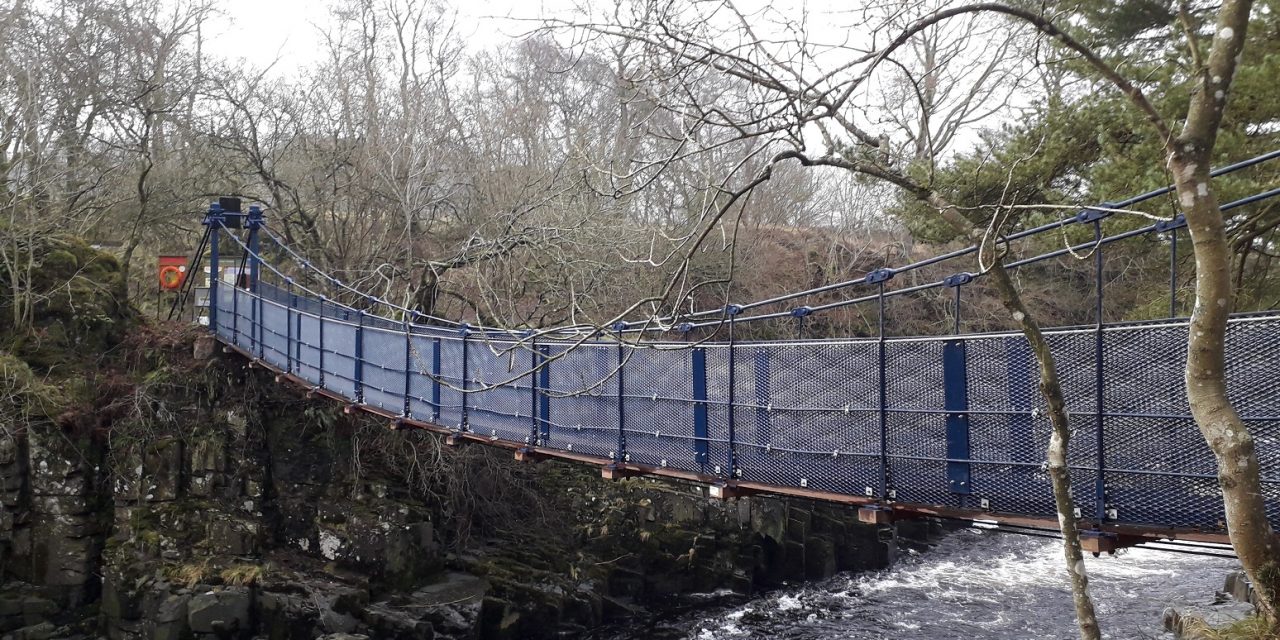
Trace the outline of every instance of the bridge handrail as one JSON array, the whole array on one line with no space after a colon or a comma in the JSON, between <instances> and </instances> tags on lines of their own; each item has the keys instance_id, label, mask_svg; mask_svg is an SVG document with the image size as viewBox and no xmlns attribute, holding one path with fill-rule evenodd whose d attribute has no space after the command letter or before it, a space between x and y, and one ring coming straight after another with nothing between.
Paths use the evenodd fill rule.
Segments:
<instances>
[{"instance_id":1,"label":"bridge handrail","mask_svg":"<svg viewBox=\"0 0 1280 640\"><path fill-rule=\"evenodd\" d=\"M1100 240L1088 241L1004 264L1006 269L1013 269L1096 247L1108 245L1115 242L1151 233L1173 233L1184 224L1171 228L1167 223L1161 222L1104 237ZM882 298L889 298L948 286L948 278L900 289L817 305L806 308L812 313L873 301ZM1221 205L1223 212L1273 197L1280 196L1280 188L1275 188ZM735 321L744 322L793 317L793 310L738 317ZM717 319L687 324L688 328L702 328L722 324L723 320ZM948 259L973 252L971 248L946 254L941 258ZM942 261L930 259L909 266L913 268ZM862 279L839 284L846 286L866 283ZM985 274L968 274L975 279ZM751 305L740 305L745 310ZM758 306L769 303L763 302L753 305ZM894 270L899 273L903 270Z\"/></svg>"},{"instance_id":2,"label":"bridge handrail","mask_svg":"<svg viewBox=\"0 0 1280 640\"><path fill-rule=\"evenodd\" d=\"M408 318L423 319L447 326L462 327L465 323L422 313L360 290L327 273L298 253L275 231L265 224L262 228L270 239L305 270L310 270L331 285L352 293L373 304L385 307ZM716 326L724 323L725 308L716 308L675 315L626 321L622 333L670 332L681 321L683 330ZM1006 243L1078 223L1097 222L1082 214L1095 211L1105 216L1107 210L1122 209L1171 192L1174 187L1166 186L1116 202L1081 208L1081 212L1036 227L1009 234L1002 239ZM737 313L813 295L835 291L868 283L868 276L735 305ZM881 269L894 276L974 253L978 246L971 246L927 258L898 267ZM1149 233L1174 233L1186 223L1179 223L1180 215L1172 219L1104 238L1102 244ZM1210 171L1211 177L1217 177L1280 158L1280 149ZM578 334L603 331L610 328L579 324L537 329L537 335ZM1092 241L1007 264L1008 269L1064 255L1072 251L1090 248L1100 243ZM881 295L868 295L804 308L806 315L878 299ZM1273 189L1223 205L1224 211L1279 195L1280 189ZM922 285L884 292L884 298L947 286L946 279ZM792 317L797 309L771 313L739 316L733 321L744 322ZM499 335L520 333L525 330L486 326L478 324L467 324L470 329ZM970 278L983 275L969 273Z\"/></svg>"},{"instance_id":3,"label":"bridge handrail","mask_svg":"<svg viewBox=\"0 0 1280 640\"><path fill-rule=\"evenodd\" d=\"M424 326L416 321L422 319L498 339L506 337L551 337L558 334L578 335L613 335L621 342L631 342L620 338L622 334L683 332L731 323L746 323L797 316L797 311L803 310L805 316L832 309L945 287L961 287L951 282L956 276L888 291L883 286L883 281L894 275L973 253L978 247L971 246L895 268L877 270L887 274L879 281L879 292L809 307L802 307L767 314L741 315L743 311L818 293L870 283L870 275L863 278L832 284L740 305L731 305L732 313L726 308L691 312L685 315L618 324L605 333L605 328L587 325L574 325L532 330L506 329L480 325L472 325L425 314L358 290L320 269L298 253L265 224L260 226L274 243L306 271L312 271L331 285L352 293L375 306L391 308L405 317L400 322L378 314L369 314L390 324ZM1086 208L1081 213L1005 236L1006 242L1085 221L1096 225L1100 238L1008 263L1005 269L1015 269L1077 251L1089 250L1125 239L1156 233L1176 234L1186 223L1181 216L1103 237L1099 225L1106 214L1084 215L1097 210ZM228 233L247 255L251 255L273 273L303 291L313 294L323 301L350 311L369 313L308 288L283 273L261 255L261 251L254 251L232 233ZM1212 171L1213 178L1280 157L1280 149ZM1103 205L1101 209L1120 209L1170 192L1172 187L1164 187L1112 204ZM1221 209L1225 211L1280 195L1280 188L1274 188L1222 205ZM966 283L985 274L963 273ZM706 317L719 315L710 320L692 321L698 317ZM681 325L673 325L673 320L685 320Z\"/></svg>"},{"instance_id":4,"label":"bridge handrail","mask_svg":"<svg viewBox=\"0 0 1280 640\"><path fill-rule=\"evenodd\" d=\"M1176 232L1185 222L1179 223L1176 218L1173 224L1159 222L1098 239L1077 244L1008 263L1005 268L1013 269L1075 252L1103 246L1126 239L1147 234ZM948 279L944 279L889 291L808 307L812 313L883 299L891 298L948 286ZM398 326L405 323L364 311L326 296L294 281L233 234L227 233L247 254L256 258L271 272L303 291L319 298L322 302L343 308L354 313L364 313ZM405 313L408 317L438 319L375 297L363 294L333 278L331 282L358 294L364 299L390 307ZM1221 205L1223 212L1280 195L1280 187L1258 193ZM751 315L735 318L736 323L791 317L792 311L781 311L772 313ZM466 326L470 329L494 334L501 337L520 337L528 333L516 330ZM681 330L710 327L724 324L724 317L713 320L685 324ZM625 333L658 331L668 332L673 328L629 327L620 330ZM539 336L552 336L564 328L549 328L537 331ZM410 321L409 325L421 327L432 326ZM955 257L959 252L953 252L943 257ZM444 321L455 326L463 326L452 321ZM851 282L856 285L864 282L860 280ZM306 268L317 269L308 263ZM593 332L600 333L601 329L595 328ZM976 278L982 274L969 274ZM298 255L285 247L293 255Z\"/></svg>"},{"instance_id":5,"label":"bridge handrail","mask_svg":"<svg viewBox=\"0 0 1280 640\"><path fill-rule=\"evenodd\" d=\"M806 296L832 291L867 283L865 277L839 282L737 305L746 310L787 301ZM1102 209L1122 209L1170 193L1174 188L1173 184L1113 203L1105 203L1091 207L1081 207L1081 212ZM979 248L976 244L967 247L891 269L896 274L904 273L973 253ZM1067 217L1032 228L1009 234L1003 240L1009 242L1053 230L1082 221L1078 213ZM1280 157L1279 149L1212 170L1209 177L1217 177L1257 165ZM722 309L709 309L673 317L669 316L661 320L671 322L724 313ZM1246 199L1233 204L1239 206L1256 201ZM1273 191L1264 197L1274 196Z\"/></svg>"},{"instance_id":6,"label":"bridge handrail","mask_svg":"<svg viewBox=\"0 0 1280 640\"><path fill-rule=\"evenodd\" d=\"M316 266L310 261L296 252L288 243L267 224L263 224L262 229L273 242L282 249L300 266L305 270L310 270L314 272L321 278L338 287L355 294L361 298L379 306L383 306L403 314L407 317L421 318L451 326L461 326L462 323L433 315L425 314L419 311L405 307L375 295L365 293L347 284Z\"/></svg>"}]
</instances>

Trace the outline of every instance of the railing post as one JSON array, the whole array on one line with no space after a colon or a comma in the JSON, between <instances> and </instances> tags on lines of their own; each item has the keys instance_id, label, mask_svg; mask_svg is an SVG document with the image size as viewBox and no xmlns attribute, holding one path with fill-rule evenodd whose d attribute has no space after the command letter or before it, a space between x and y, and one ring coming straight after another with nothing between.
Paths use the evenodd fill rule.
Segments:
<instances>
[{"instance_id":1,"label":"railing post","mask_svg":"<svg viewBox=\"0 0 1280 640\"><path fill-rule=\"evenodd\" d=\"M886 360L884 283L880 281L878 288L877 360L878 364L878 423L880 435L880 462L879 495L881 499L887 499L890 481L889 476L888 440L887 429L887 395Z\"/></svg>"},{"instance_id":2,"label":"railing post","mask_svg":"<svg viewBox=\"0 0 1280 640\"><path fill-rule=\"evenodd\" d=\"M292 374L294 369L293 365L294 357L293 351L295 338L293 328L296 300L293 290L293 283L292 278L287 278L286 281L288 300L288 305L286 309L286 373Z\"/></svg>"},{"instance_id":3,"label":"railing post","mask_svg":"<svg viewBox=\"0 0 1280 640\"><path fill-rule=\"evenodd\" d=\"M531 419L530 432L527 444L535 446L539 444L539 400L538 377L539 353L535 335L533 331L527 331L524 336L529 339L530 361L529 381L530 385L530 413Z\"/></svg>"},{"instance_id":4,"label":"railing post","mask_svg":"<svg viewBox=\"0 0 1280 640\"><path fill-rule=\"evenodd\" d=\"M1177 288L1178 230L1186 225L1185 214L1178 214L1173 219L1156 223L1156 233L1168 233L1170 240L1169 281L1169 318L1177 317Z\"/></svg>"},{"instance_id":5,"label":"railing post","mask_svg":"<svg viewBox=\"0 0 1280 640\"><path fill-rule=\"evenodd\" d=\"M613 327L617 336L617 417L618 425L617 444L614 459L615 463L625 463L628 459L626 452L627 444L625 432L625 381L624 376L625 350L623 332L627 327L627 322L618 322Z\"/></svg>"},{"instance_id":6,"label":"railing post","mask_svg":"<svg viewBox=\"0 0 1280 640\"><path fill-rule=\"evenodd\" d=\"M813 313L813 309L807 306L801 306L791 310L791 315L797 319L797 339L804 339L804 326L805 318Z\"/></svg>"},{"instance_id":7,"label":"railing post","mask_svg":"<svg viewBox=\"0 0 1280 640\"><path fill-rule=\"evenodd\" d=\"M1096 219L1093 223L1096 244L1094 249L1095 269L1096 306L1095 349L1096 457L1098 466L1095 481L1095 517L1098 522L1104 522L1107 518L1105 471L1105 432L1104 355L1103 317L1104 301L1103 293L1104 283L1101 219Z\"/></svg>"},{"instance_id":8,"label":"railing post","mask_svg":"<svg viewBox=\"0 0 1280 640\"><path fill-rule=\"evenodd\" d=\"M294 355L295 367L300 373L302 362L302 327L303 313L299 310L295 308L295 316L294 320L296 324L294 330L294 341L295 353ZM297 299L297 295L292 295L291 299L296 308Z\"/></svg>"},{"instance_id":9,"label":"railing post","mask_svg":"<svg viewBox=\"0 0 1280 640\"><path fill-rule=\"evenodd\" d=\"M965 496L971 495L971 466L969 461L971 456L969 409L967 387L967 354L965 341L958 339L945 342L943 350L944 404L946 431L946 475L949 491ZM954 289L954 320L953 333L958 336L961 332L962 286L972 281L973 275L966 272L952 275L944 279L944 286Z\"/></svg>"},{"instance_id":10,"label":"railing post","mask_svg":"<svg viewBox=\"0 0 1280 640\"><path fill-rule=\"evenodd\" d=\"M962 286L972 281L974 277L972 273L963 272L949 276L943 280L944 286L954 289L954 318L953 333L959 335L961 331L961 323L962 299L961 290Z\"/></svg>"},{"instance_id":11,"label":"railing post","mask_svg":"<svg viewBox=\"0 0 1280 640\"><path fill-rule=\"evenodd\" d=\"M255 346L260 359L263 355L262 346L262 321L260 315L261 306L258 296L259 291L258 282L260 273L259 232L263 219L261 207L257 205L251 205L246 219L246 226L248 230L248 259L249 275L248 282L251 299L250 354L254 352Z\"/></svg>"},{"instance_id":12,"label":"railing post","mask_svg":"<svg viewBox=\"0 0 1280 640\"><path fill-rule=\"evenodd\" d=\"M955 286L954 303L954 321L953 334L958 335L961 333L961 320L962 298L962 291L961 286Z\"/></svg>"},{"instance_id":13,"label":"railing post","mask_svg":"<svg viewBox=\"0 0 1280 640\"><path fill-rule=\"evenodd\" d=\"M1177 301L1176 295L1177 285L1177 231L1175 229L1170 232L1170 284L1169 291L1170 295L1169 308L1169 317L1172 318L1176 317Z\"/></svg>"},{"instance_id":14,"label":"railing post","mask_svg":"<svg viewBox=\"0 0 1280 640\"><path fill-rule=\"evenodd\" d=\"M468 393L469 385L469 359L468 336L471 334L469 325L465 323L460 326L462 361L462 386L459 430L467 432L469 425L468 405L469 403Z\"/></svg>"},{"instance_id":15,"label":"railing post","mask_svg":"<svg viewBox=\"0 0 1280 640\"><path fill-rule=\"evenodd\" d=\"M257 347L258 357L260 359L265 358L264 343L263 339L264 333L263 311L261 298L259 294L255 294L251 300L254 307L254 312L256 331L255 343Z\"/></svg>"},{"instance_id":16,"label":"railing post","mask_svg":"<svg viewBox=\"0 0 1280 640\"><path fill-rule=\"evenodd\" d=\"M880 453L879 496L881 500L892 499L891 476L888 451L887 390L886 367L885 304L885 282L894 277L894 270L882 268L868 274L864 279L865 283L877 285L878 320L877 325L877 336L878 422L880 437Z\"/></svg>"},{"instance_id":17,"label":"railing post","mask_svg":"<svg viewBox=\"0 0 1280 640\"><path fill-rule=\"evenodd\" d=\"M970 461L970 440L969 409L967 390L967 362L965 341L958 339L945 341L943 349L944 400L946 432L946 475L950 492L963 495L971 494Z\"/></svg>"},{"instance_id":18,"label":"railing post","mask_svg":"<svg viewBox=\"0 0 1280 640\"><path fill-rule=\"evenodd\" d=\"M441 385L442 343L441 338L435 337L432 341L432 413L432 421L438 423L441 412Z\"/></svg>"},{"instance_id":19,"label":"railing post","mask_svg":"<svg viewBox=\"0 0 1280 640\"><path fill-rule=\"evenodd\" d=\"M260 300L256 294L252 294L250 299L251 309L251 354L256 350L257 356L260 360L263 356L262 333L262 321Z\"/></svg>"},{"instance_id":20,"label":"railing post","mask_svg":"<svg viewBox=\"0 0 1280 640\"><path fill-rule=\"evenodd\" d=\"M402 417L409 418L412 414L411 396L412 346L412 319L416 319L417 312L410 313L406 312L404 322L404 332L405 344L403 353L405 362L402 395L403 402L402 409Z\"/></svg>"},{"instance_id":21,"label":"railing post","mask_svg":"<svg viewBox=\"0 0 1280 640\"><path fill-rule=\"evenodd\" d=\"M550 364L549 360L550 352L550 345L540 345L541 368L539 372L539 385L541 392L539 396L539 445L546 445L549 441L551 420L550 409Z\"/></svg>"},{"instance_id":22,"label":"railing post","mask_svg":"<svg viewBox=\"0 0 1280 640\"><path fill-rule=\"evenodd\" d=\"M736 427L735 407L736 383L736 338L735 334L736 316L742 312L742 306L731 304L726 306L725 311L729 321L728 370L728 413L727 417L728 437L727 467L726 474L732 478L737 476Z\"/></svg>"},{"instance_id":23,"label":"railing post","mask_svg":"<svg viewBox=\"0 0 1280 640\"><path fill-rule=\"evenodd\" d=\"M325 353L324 326L325 310L327 299L322 293L319 297L318 324L318 374L319 382L318 386L322 388L325 386Z\"/></svg>"},{"instance_id":24,"label":"railing post","mask_svg":"<svg viewBox=\"0 0 1280 640\"><path fill-rule=\"evenodd\" d=\"M364 404L365 398L363 380L363 369L364 357L363 352L365 311L361 310L357 310L357 324L355 332L354 357L354 384L355 400L357 404Z\"/></svg>"},{"instance_id":25,"label":"railing post","mask_svg":"<svg viewBox=\"0 0 1280 640\"><path fill-rule=\"evenodd\" d=\"M706 350L702 347L695 347L691 350L692 364L692 378L694 433L694 442L695 460L704 467L708 462L709 458L707 388L706 361Z\"/></svg>"},{"instance_id":26,"label":"railing post","mask_svg":"<svg viewBox=\"0 0 1280 640\"><path fill-rule=\"evenodd\" d=\"M232 343L239 346L239 331L238 327L239 311L239 274L236 274L236 280L234 281L230 290L232 294L232 301L233 305L232 310Z\"/></svg>"},{"instance_id":27,"label":"railing post","mask_svg":"<svg viewBox=\"0 0 1280 640\"><path fill-rule=\"evenodd\" d=\"M209 296L209 325L211 330L217 333L218 323L218 283L220 272L219 238L224 218L220 204L216 202L210 204L203 224L210 228L210 271Z\"/></svg>"}]
</instances>

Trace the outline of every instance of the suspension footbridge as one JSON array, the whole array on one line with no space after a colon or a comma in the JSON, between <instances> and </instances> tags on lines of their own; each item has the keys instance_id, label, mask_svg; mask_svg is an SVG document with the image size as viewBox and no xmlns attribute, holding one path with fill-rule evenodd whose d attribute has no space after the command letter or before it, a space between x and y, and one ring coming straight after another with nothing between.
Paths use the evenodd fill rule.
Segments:
<instances>
[{"instance_id":1,"label":"suspension footbridge","mask_svg":"<svg viewBox=\"0 0 1280 640\"><path fill-rule=\"evenodd\" d=\"M973 258L975 246L790 295L665 318L643 318L610 326L519 330L474 326L418 313L364 293L320 271L267 224L259 208L243 214L213 204L205 218L206 235L196 260L207 253L211 269L208 325L220 341L289 382L392 421L394 426L434 430L451 438L513 449L520 459L552 457L599 465L608 477L650 474L707 483L716 497L766 492L862 504L868 522L925 514L1034 526L1058 526L1045 460L1050 431L1032 352L1021 332L963 333L959 321L948 335L901 337L884 334L886 300L928 290L953 290L956 319L964 310L963 290L982 275L959 269L936 281L893 289L885 287L896 275ZM1178 236L1186 234L1182 215L1110 233L1111 212L1169 193L1167 187L1008 235L1006 243L1080 227L1094 231L1091 240L1008 263L1011 269L1075 252L1094 252L1098 316L1094 324L1045 330L1059 369L1073 431L1069 457L1078 517L1090 532L1086 547L1103 550L1156 538L1224 542L1224 518L1214 459L1188 410L1183 378L1189 320L1176 316ZM1234 315L1227 333L1228 382L1233 402L1256 440L1270 521L1280 527L1280 311ZM1170 317L1144 322L1104 322L1103 255L1113 242L1153 238L1170 253ZM734 326L763 319L793 318L797 323L831 309L858 304L874 307L880 331L871 337L754 342L734 339ZM784 307L815 293L858 292L832 304ZM229 242L244 267L233 283L223 279ZM1274 188L1224 205L1227 212L1280 194ZM1229 174L1280 157L1278 151L1215 171ZM698 329L728 339L681 341ZM303 272L324 287L300 285Z\"/></svg>"}]
</instances>

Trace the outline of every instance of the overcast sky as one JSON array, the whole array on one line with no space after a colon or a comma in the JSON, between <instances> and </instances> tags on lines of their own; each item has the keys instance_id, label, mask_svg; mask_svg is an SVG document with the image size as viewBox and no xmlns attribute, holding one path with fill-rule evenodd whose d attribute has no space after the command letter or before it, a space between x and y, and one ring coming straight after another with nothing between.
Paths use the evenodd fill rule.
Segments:
<instances>
[{"instance_id":1,"label":"overcast sky","mask_svg":"<svg viewBox=\"0 0 1280 640\"><path fill-rule=\"evenodd\" d=\"M216 35L225 39L229 46L224 55L243 58L259 67L268 65L279 57L278 68L283 72L305 66L318 59L321 40L319 33L329 19L329 2L321 0L219 0L224 16L212 25ZM476 50L507 42L531 25L508 18L536 18L544 12L560 12L572 10L573 0L472 0L450 3L457 15L459 33L467 37L469 45Z\"/></svg>"},{"instance_id":2,"label":"overcast sky","mask_svg":"<svg viewBox=\"0 0 1280 640\"><path fill-rule=\"evenodd\" d=\"M298 69L311 66L323 59L321 31L330 23L331 0L217 0L222 14L212 22L206 36L217 38L223 56L241 58L259 69L272 65L275 76L288 77ZM820 66L830 69L846 62L850 51L811 46L815 44L854 44L861 40L870 44L867 20L848 0L736 0L735 5L747 16L758 37L794 42L792 32L780 30L783 18L803 23L812 52L816 52ZM589 7L597 20L608 20L608 0L441 0L455 16L455 32L473 52L500 46L537 27L541 17L583 18L580 7ZM977 127L962 127L950 151L967 147L976 141ZM922 7L936 4L942 0L921 0ZM1026 103L1024 97L1014 96L1014 104ZM1006 113L982 124L995 124ZM979 41L971 51L980 51L984 45ZM868 87L875 88L879 75ZM815 73L822 69L808 68Z\"/></svg>"}]
</instances>

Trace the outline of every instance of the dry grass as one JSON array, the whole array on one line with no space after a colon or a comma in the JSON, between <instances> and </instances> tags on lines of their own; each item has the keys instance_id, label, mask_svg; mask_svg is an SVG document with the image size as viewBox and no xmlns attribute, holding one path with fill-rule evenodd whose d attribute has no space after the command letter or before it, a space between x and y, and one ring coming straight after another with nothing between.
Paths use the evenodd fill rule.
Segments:
<instances>
[{"instance_id":1,"label":"dry grass","mask_svg":"<svg viewBox=\"0 0 1280 640\"><path fill-rule=\"evenodd\" d=\"M1182 637L1206 640L1280 640L1280 636L1275 633L1261 617L1251 615L1221 628L1211 628L1202 620L1198 618L1187 619L1184 623Z\"/></svg>"},{"instance_id":2,"label":"dry grass","mask_svg":"<svg viewBox=\"0 0 1280 640\"><path fill-rule=\"evenodd\" d=\"M238 564L229 567L221 571L219 575L222 580L226 585L233 586L248 586L257 583L265 575L270 566L265 565L242 564Z\"/></svg>"},{"instance_id":3,"label":"dry grass","mask_svg":"<svg viewBox=\"0 0 1280 640\"><path fill-rule=\"evenodd\" d=\"M208 559L198 563L188 563L180 565L168 567L166 570L167 577L174 582L182 585L187 588L191 588L200 583L205 581L212 574Z\"/></svg>"}]
</instances>

